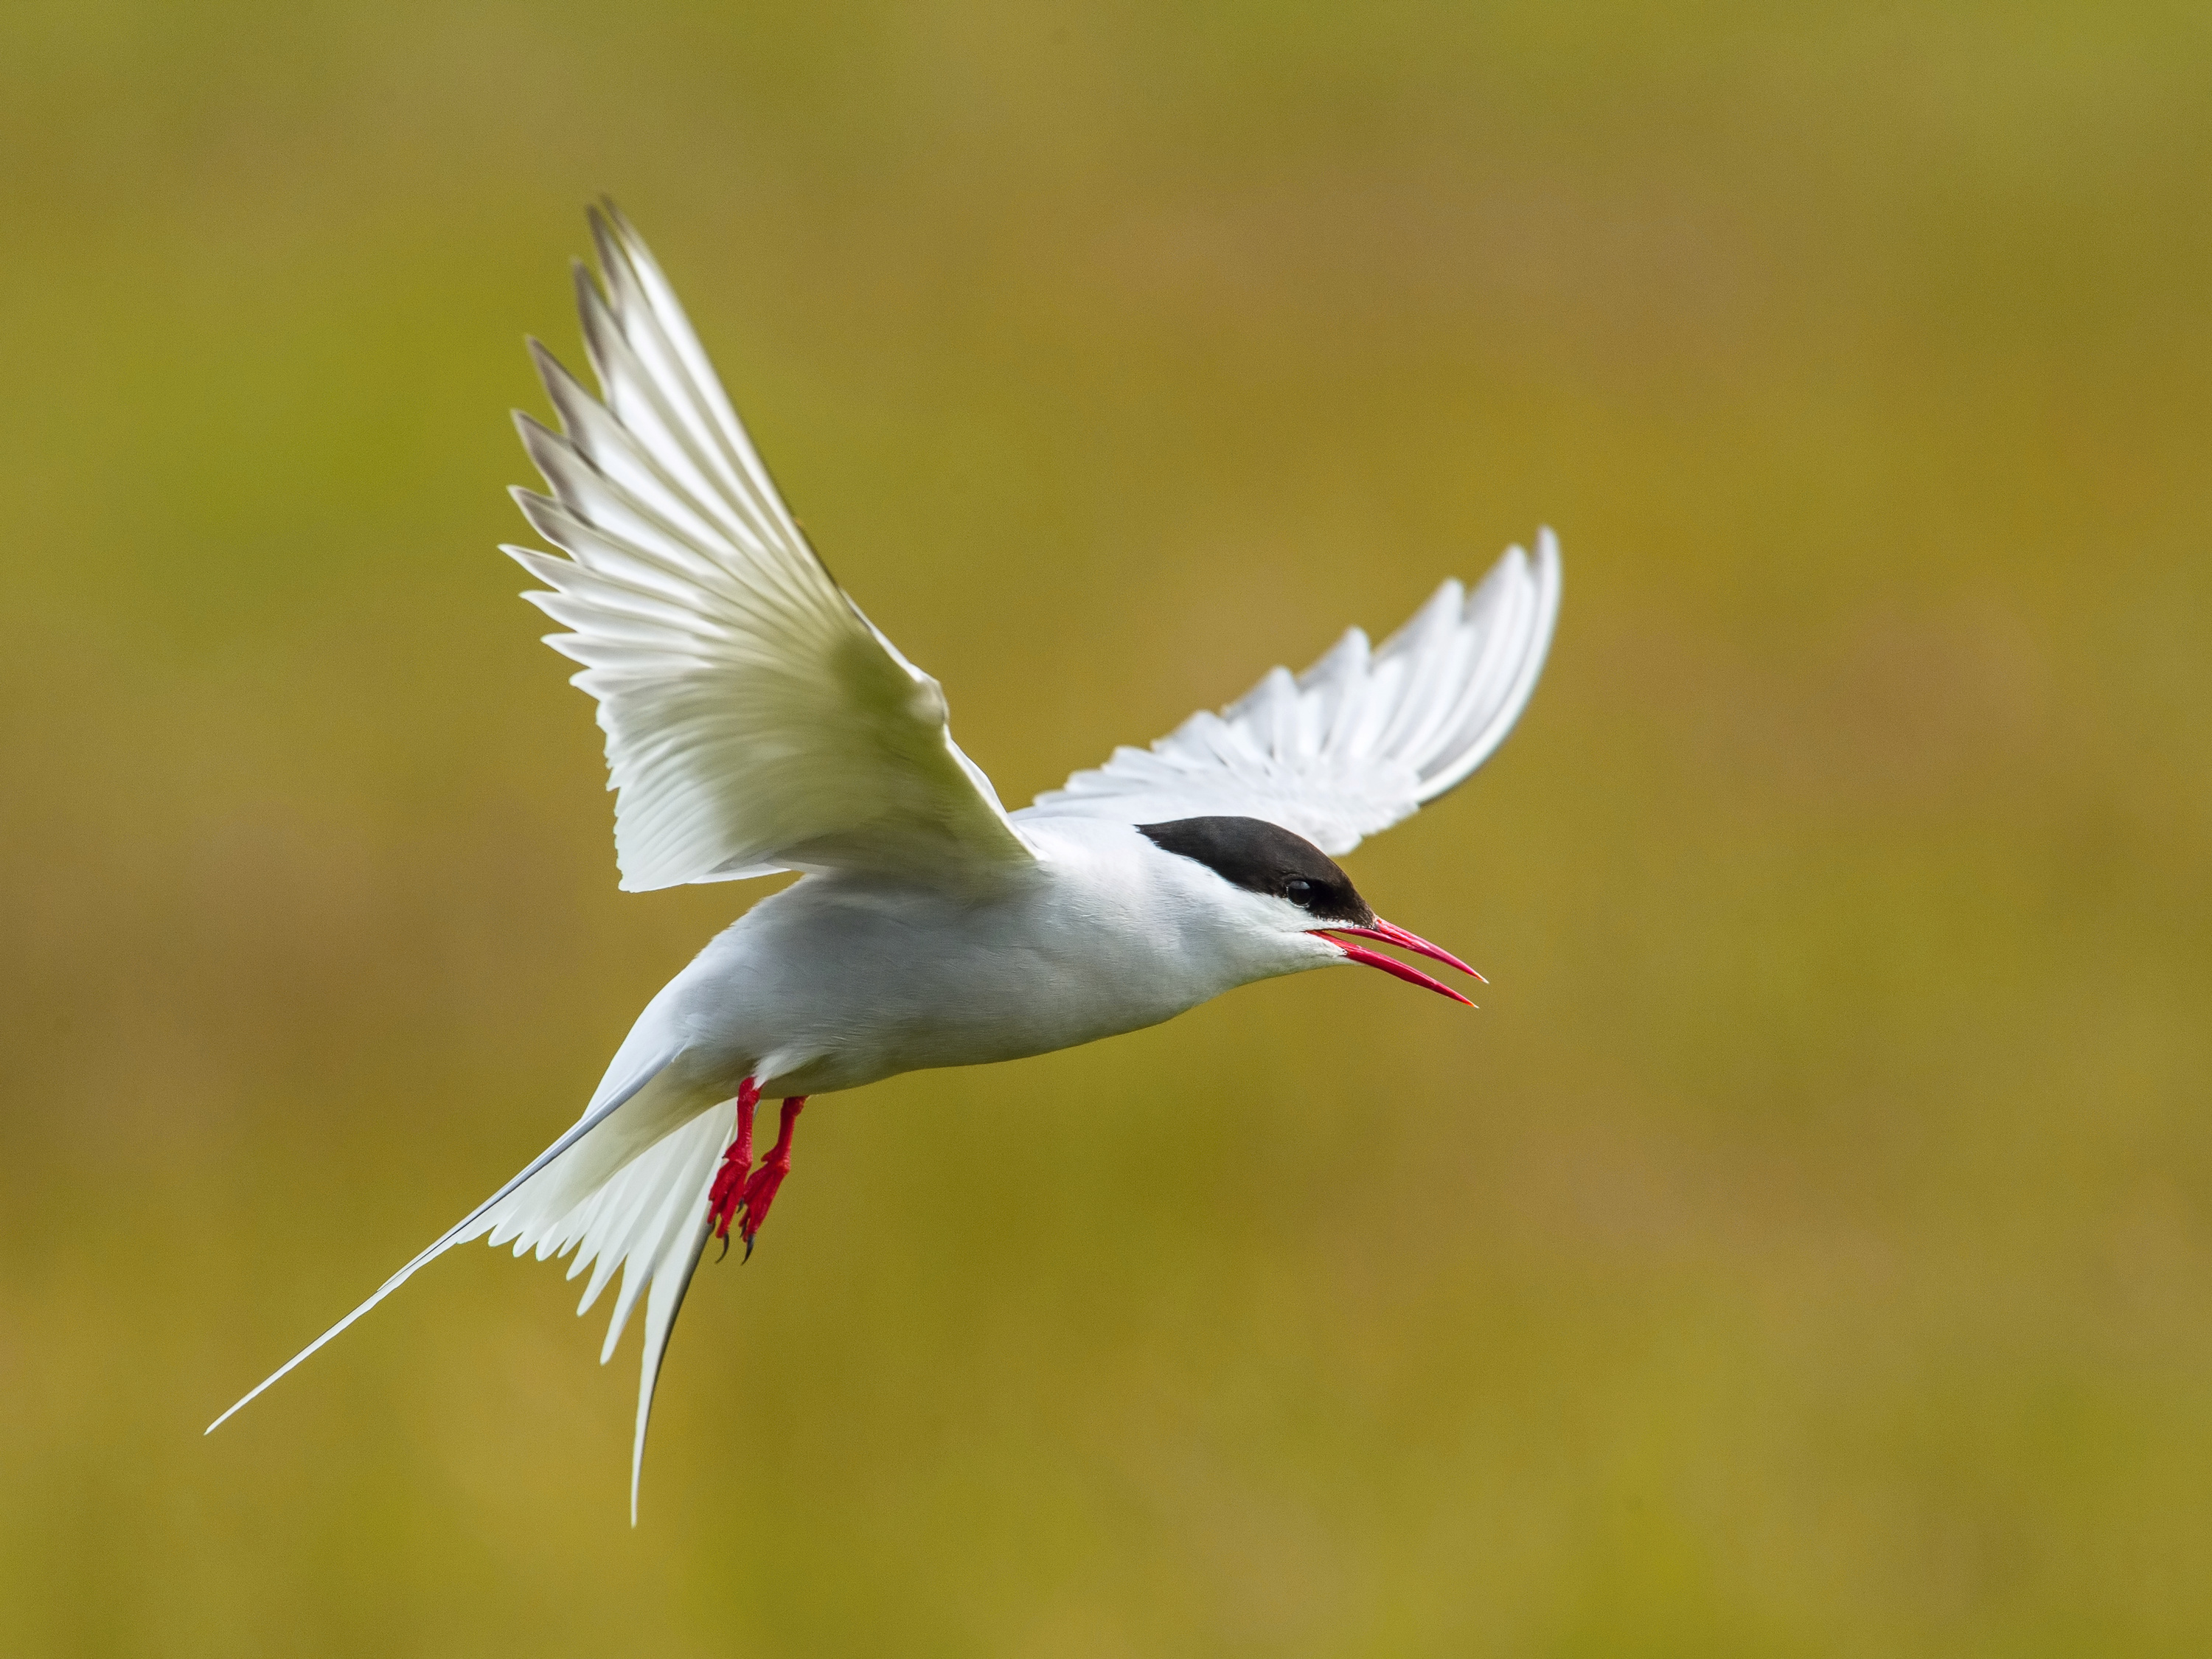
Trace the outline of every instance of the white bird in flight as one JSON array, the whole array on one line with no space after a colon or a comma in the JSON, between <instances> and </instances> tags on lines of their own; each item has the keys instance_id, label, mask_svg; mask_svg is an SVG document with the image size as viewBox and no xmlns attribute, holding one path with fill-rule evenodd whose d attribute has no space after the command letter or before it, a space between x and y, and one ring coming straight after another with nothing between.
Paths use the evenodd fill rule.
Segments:
<instances>
[{"instance_id":1,"label":"white bird in flight","mask_svg":"<svg viewBox=\"0 0 2212 1659\"><path fill-rule=\"evenodd\" d=\"M1356 628L1300 676L1278 667L1219 714L1200 712L1146 750L1127 747L1012 814L951 735L940 685L898 652L834 580L780 497L658 264L611 203L590 214L601 277L576 264L576 288L597 399L533 340L530 346L562 430L516 416L524 444L551 493L513 492L537 535L568 556L505 547L547 590L525 595L567 629L546 642L583 665L572 682L596 698L616 803L616 847L623 890L803 872L722 932L646 1006L576 1123L351 1312L209 1425L210 1431L445 1252L478 1237L591 1270L580 1315L622 1270L602 1363L642 1296L646 1325L629 1491L632 1524L655 1380L682 1301L708 1242L736 1226L748 1254L790 1167L794 1125L806 1100L914 1070L1020 1059L1155 1024L1245 983L1316 968L1359 963L1465 1003L1458 992L1358 940L1391 944L1471 974L1456 957L1378 917L1333 860L1465 781L1502 744L1534 690L1553 629L1561 581L1555 538L1540 532L1534 558L1510 548L1472 592L1449 580L1378 649ZM781 1101L777 1139L756 1167L753 1119L760 1099Z\"/></svg>"}]
</instances>

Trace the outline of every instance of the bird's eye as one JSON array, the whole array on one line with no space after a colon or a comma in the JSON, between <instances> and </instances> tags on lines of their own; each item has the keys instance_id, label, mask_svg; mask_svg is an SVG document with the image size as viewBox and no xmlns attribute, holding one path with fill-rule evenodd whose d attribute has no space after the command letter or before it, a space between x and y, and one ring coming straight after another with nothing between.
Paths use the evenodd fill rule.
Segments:
<instances>
[{"instance_id":1,"label":"bird's eye","mask_svg":"<svg viewBox=\"0 0 2212 1659\"><path fill-rule=\"evenodd\" d=\"M1304 905L1312 897L1315 890L1314 884L1304 878L1293 878L1285 883L1285 896L1291 902Z\"/></svg>"}]
</instances>

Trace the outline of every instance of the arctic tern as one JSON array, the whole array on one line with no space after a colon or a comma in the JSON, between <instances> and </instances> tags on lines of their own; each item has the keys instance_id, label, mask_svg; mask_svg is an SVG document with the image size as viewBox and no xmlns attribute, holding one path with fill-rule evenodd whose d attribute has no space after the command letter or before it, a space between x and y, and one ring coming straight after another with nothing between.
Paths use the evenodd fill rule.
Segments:
<instances>
[{"instance_id":1,"label":"arctic tern","mask_svg":"<svg viewBox=\"0 0 2212 1659\"><path fill-rule=\"evenodd\" d=\"M1561 582L1555 538L1508 550L1472 592L1451 580L1378 649L1356 628L1300 676L1278 667L1219 714L1200 712L1146 750L1127 748L1012 814L951 738L939 684L908 661L836 583L781 499L658 264L609 203L589 215L600 274L574 267L584 342L601 391L596 398L534 341L529 344L562 429L517 415L522 441L550 493L513 492L532 530L562 555L505 548L545 589L525 595L565 629L546 642L578 663L605 732L623 890L799 872L803 878L750 908L647 1004L575 1124L356 1308L210 1425L210 1431L445 1251L478 1237L591 1270L580 1313L622 1272L602 1362L642 1296L645 1333L630 1482L631 1522L657 1373L685 1291L708 1243L735 1228L748 1255L790 1168L794 1127L805 1100L915 1070L1029 1057L1159 1023L1244 983L1339 963L1366 964L1463 1003L1459 992L1359 940L1394 945L1471 974L1455 956L1378 917L1334 859L1465 781L1501 744L1533 693L1553 633ZM776 1141L754 1164L754 1115L763 1098L781 1102Z\"/></svg>"}]
</instances>

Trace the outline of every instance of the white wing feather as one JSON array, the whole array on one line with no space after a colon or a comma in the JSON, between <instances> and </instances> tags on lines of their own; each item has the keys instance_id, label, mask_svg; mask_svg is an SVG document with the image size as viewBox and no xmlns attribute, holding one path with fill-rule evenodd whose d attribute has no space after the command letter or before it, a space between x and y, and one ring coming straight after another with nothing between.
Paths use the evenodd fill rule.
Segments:
<instances>
[{"instance_id":1,"label":"white wing feather","mask_svg":"<svg viewBox=\"0 0 2212 1659\"><path fill-rule=\"evenodd\" d=\"M787 868L863 868L937 882L969 878L1031 860L984 776L951 742L939 685L902 656L836 586L786 509L668 285L644 245L611 208L592 217L605 292L578 265L577 284L586 349L603 392L596 400L534 341L532 348L563 431L517 416L524 442L552 494L514 493L532 526L568 558L512 546L505 550L552 590L525 595L568 629L547 642L584 665L572 681L597 698L617 805L617 854L625 890L740 878Z\"/></svg>"},{"instance_id":2,"label":"white wing feather","mask_svg":"<svg viewBox=\"0 0 2212 1659\"><path fill-rule=\"evenodd\" d=\"M1015 817L1085 816L1139 823L1207 815L1250 816L1283 825L1337 857L1465 781L1504 740L1534 689L1553 633L1561 586L1556 538L1542 531L1533 562L1517 547L1509 550L1471 595L1452 580L1376 651L1358 628L1295 679L1279 666L1221 713L1200 712L1146 750L1122 746L1103 768L1079 772Z\"/></svg>"}]
</instances>

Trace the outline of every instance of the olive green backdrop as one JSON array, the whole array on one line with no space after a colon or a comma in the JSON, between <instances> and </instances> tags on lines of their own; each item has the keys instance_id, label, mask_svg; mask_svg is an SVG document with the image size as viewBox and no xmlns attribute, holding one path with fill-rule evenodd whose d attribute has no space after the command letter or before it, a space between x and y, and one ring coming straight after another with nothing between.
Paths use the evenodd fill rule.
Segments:
<instances>
[{"instance_id":1,"label":"olive green backdrop","mask_svg":"<svg viewBox=\"0 0 2212 1659\"><path fill-rule=\"evenodd\" d=\"M15 3L0 21L4 649L0 649L0 1649L22 1655L1269 1656L2201 1654L2212 1641L2212 1127L2208 1126L2212 532L2212 27L2202 5L423 5ZM1013 801L1416 602L1550 522L1565 547L1566 607L1550 671L1518 733L1474 783L1351 860L1370 897L1491 973L1479 1015L1368 974L1279 981L1095 1048L822 1098L758 1255L702 1272L674 1343L635 1533L623 1504L635 1341L605 1371L558 1272L475 1249L447 1261L211 1440L199 1428L569 1121L635 1011L757 888L617 895L596 729L494 544L523 533L501 487L528 477L504 411L539 405L520 335L574 349L564 265L595 191L615 192L669 268L799 514L870 614L947 686L959 738Z\"/></svg>"}]
</instances>

